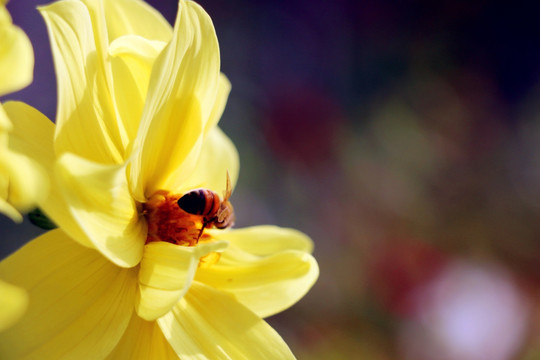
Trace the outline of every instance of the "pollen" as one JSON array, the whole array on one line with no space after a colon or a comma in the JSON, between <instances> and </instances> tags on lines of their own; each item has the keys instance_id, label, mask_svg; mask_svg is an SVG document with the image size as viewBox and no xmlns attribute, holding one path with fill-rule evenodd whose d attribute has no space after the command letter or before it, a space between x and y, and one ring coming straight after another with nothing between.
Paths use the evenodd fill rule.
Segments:
<instances>
[{"instance_id":1,"label":"pollen","mask_svg":"<svg viewBox=\"0 0 540 360\"><path fill-rule=\"evenodd\" d=\"M163 241L184 246L194 246L198 243L200 233L202 226L202 220L197 216L188 213L184 211L178 206L177 202L181 195L177 194L172 194L163 190L155 192L147 202L143 204L143 214L147 220L148 228L146 243L157 241Z\"/></svg>"},{"instance_id":2,"label":"pollen","mask_svg":"<svg viewBox=\"0 0 540 360\"><path fill-rule=\"evenodd\" d=\"M199 262L198 267L203 268L208 268L212 266L213 265L218 263L221 257L221 253L216 252L212 252L200 258Z\"/></svg>"}]
</instances>

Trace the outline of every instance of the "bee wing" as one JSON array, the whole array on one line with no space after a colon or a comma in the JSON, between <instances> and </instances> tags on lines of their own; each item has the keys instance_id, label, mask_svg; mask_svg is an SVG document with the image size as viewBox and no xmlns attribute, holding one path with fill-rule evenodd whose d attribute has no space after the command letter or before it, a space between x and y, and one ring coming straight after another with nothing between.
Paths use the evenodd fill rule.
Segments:
<instances>
[{"instance_id":1,"label":"bee wing","mask_svg":"<svg viewBox=\"0 0 540 360\"><path fill-rule=\"evenodd\" d=\"M218 222L222 222L224 221L226 217L228 212L226 207L222 207L224 208L221 208L217 215Z\"/></svg>"}]
</instances>

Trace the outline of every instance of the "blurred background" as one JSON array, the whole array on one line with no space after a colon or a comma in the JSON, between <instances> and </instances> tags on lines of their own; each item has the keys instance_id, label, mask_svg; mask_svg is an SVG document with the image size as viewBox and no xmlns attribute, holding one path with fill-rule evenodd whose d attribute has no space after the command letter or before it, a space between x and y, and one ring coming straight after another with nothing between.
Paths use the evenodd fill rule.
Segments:
<instances>
[{"instance_id":1,"label":"blurred background","mask_svg":"<svg viewBox=\"0 0 540 360\"><path fill-rule=\"evenodd\" d=\"M200 1L214 21L221 48L222 70L232 82L232 92L220 125L236 144L241 158L240 178L232 198L239 227L268 223L302 230L313 238L321 275L311 292L292 308L267 320L281 333L299 359L438 360L540 360L540 60L538 6L481 1L383 1L364 0ZM31 86L6 98L24 100L54 119L56 84L45 26L34 6L47 2L32 0L11 0L8 5L16 24L23 28L32 40L36 56L35 79ZM17 227L4 217L0 218L2 254L11 252L41 232L27 222ZM176 13L176 0L150 1L172 23Z\"/></svg>"}]
</instances>

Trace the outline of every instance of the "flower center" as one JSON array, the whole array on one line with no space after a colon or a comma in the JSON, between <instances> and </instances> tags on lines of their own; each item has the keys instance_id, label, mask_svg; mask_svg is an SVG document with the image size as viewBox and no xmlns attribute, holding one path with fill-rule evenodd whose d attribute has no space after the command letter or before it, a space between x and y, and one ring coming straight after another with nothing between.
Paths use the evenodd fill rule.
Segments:
<instances>
[{"instance_id":1,"label":"flower center","mask_svg":"<svg viewBox=\"0 0 540 360\"><path fill-rule=\"evenodd\" d=\"M180 208L177 203L181 196L177 194L171 194L167 191L163 190L158 190L143 206L143 213L146 218L148 226L147 243L155 241L163 241L184 246L195 246L198 242L201 235L201 230L203 227L203 218L197 215L188 213Z\"/></svg>"},{"instance_id":2,"label":"flower center","mask_svg":"<svg viewBox=\"0 0 540 360\"><path fill-rule=\"evenodd\" d=\"M162 241L183 246L194 246L201 242L212 241L212 237L203 233L205 228L213 228L224 229L234 225L234 210L228 199L231 193L230 188L230 180L227 176L227 188L223 202L215 192L207 189L195 189L183 195L171 194L167 191L160 190L153 194L146 203L142 204L143 214L147 220L148 230L146 243L158 241ZM199 262L199 267L209 267L218 262L220 258L220 253L212 252L202 257Z\"/></svg>"}]
</instances>

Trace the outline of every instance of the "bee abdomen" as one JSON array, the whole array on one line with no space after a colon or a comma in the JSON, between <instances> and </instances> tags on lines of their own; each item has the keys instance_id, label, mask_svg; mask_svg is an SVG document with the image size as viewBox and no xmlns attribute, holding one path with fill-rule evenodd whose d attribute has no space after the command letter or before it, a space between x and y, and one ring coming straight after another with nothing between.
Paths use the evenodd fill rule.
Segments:
<instances>
[{"instance_id":1,"label":"bee abdomen","mask_svg":"<svg viewBox=\"0 0 540 360\"><path fill-rule=\"evenodd\" d=\"M186 212L190 214L197 215L208 216L214 213L219 206L219 198L213 191L204 189L197 189L189 192L182 196L177 202L179 207Z\"/></svg>"}]
</instances>

